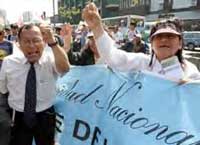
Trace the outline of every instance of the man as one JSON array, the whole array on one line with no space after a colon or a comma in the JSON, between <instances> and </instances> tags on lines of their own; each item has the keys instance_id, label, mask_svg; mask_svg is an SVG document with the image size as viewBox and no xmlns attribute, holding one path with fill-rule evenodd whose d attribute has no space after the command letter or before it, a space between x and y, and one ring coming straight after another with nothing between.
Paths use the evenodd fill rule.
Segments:
<instances>
[{"instance_id":1,"label":"man","mask_svg":"<svg viewBox=\"0 0 200 145\"><path fill-rule=\"evenodd\" d=\"M128 39L129 42L133 40L134 38L135 40L135 37L138 32L136 30L136 23L135 22L131 22L129 28L128 33L127 31Z\"/></svg>"},{"instance_id":2,"label":"man","mask_svg":"<svg viewBox=\"0 0 200 145\"><path fill-rule=\"evenodd\" d=\"M127 21L126 23L124 20L121 20L119 26L119 30L122 34L124 42L125 41L127 41L127 37L128 29L126 25Z\"/></svg>"},{"instance_id":3,"label":"man","mask_svg":"<svg viewBox=\"0 0 200 145\"><path fill-rule=\"evenodd\" d=\"M138 34L135 34L134 38L129 42L125 43L125 45L119 48L128 52L142 53L147 54L149 50L149 48L147 44L142 40L142 37L140 33L136 33Z\"/></svg>"},{"instance_id":4,"label":"man","mask_svg":"<svg viewBox=\"0 0 200 145\"><path fill-rule=\"evenodd\" d=\"M3 145L7 145L9 144L10 136L10 124L11 120L9 116L8 110L7 99L7 92L6 94L2 94L0 93L0 125L0 144ZM11 54L12 54L13 50L13 44L5 39L5 33L4 28L1 24L0 26L0 67L1 69L1 65L4 58L5 57Z\"/></svg>"},{"instance_id":5,"label":"man","mask_svg":"<svg viewBox=\"0 0 200 145\"><path fill-rule=\"evenodd\" d=\"M17 39L18 30L19 28L17 24L12 24L10 25L11 29L11 33L12 34L8 35L7 39L10 41L15 42L19 41L17 40L18 38Z\"/></svg>"},{"instance_id":6,"label":"man","mask_svg":"<svg viewBox=\"0 0 200 145\"><path fill-rule=\"evenodd\" d=\"M163 22L158 23L157 25L153 27L150 34L152 53L150 57L144 54L140 53L128 53L116 48L113 41L104 30L100 15L99 16L98 10L94 3L89 3L85 8L82 13L84 19L87 23L89 27L93 32L97 43L97 47L99 51L100 55L108 65L112 68L122 71L134 71L132 70L148 71L165 78L172 80L181 84L189 80L193 80L200 79L200 74L198 70L194 65L183 58L182 53L183 44L182 31L182 23L178 20L170 20Z\"/></svg>"},{"instance_id":7,"label":"man","mask_svg":"<svg viewBox=\"0 0 200 145\"><path fill-rule=\"evenodd\" d=\"M81 32L80 36L81 35L80 39L81 47L82 49L85 45L87 36L88 32L89 32L88 27L86 23L81 21L79 25L81 26L79 28Z\"/></svg>"},{"instance_id":8,"label":"man","mask_svg":"<svg viewBox=\"0 0 200 145\"><path fill-rule=\"evenodd\" d=\"M13 45L9 40L8 42L5 38L5 33L4 29L2 25L0 25L0 68L2 63L2 62L4 58L5 57L13 53Z\"/></svg>"},{"instance_id":9,"label":"man","mask_svg":"<svg viewBox=\"0 0 200 145\"><path fill-rule=\"evenodd\" d=\"M11 34L11 30L10 26L5 26L5 37L8 41L8 36L12 35Z\"/></svg>"},{"instance_id":10,"label":"man","mask_svg":"<svg viewBox=\"0 0 200 145\"><path fill-rule=\"evenodd\" d=\"M21 26L18 33L19 47L23 53L18 54L16 55L14 54L5 58L2 65L2 69L0 73L0 92L4 93L9 92L8 101L9 105L12 110L11 114L13 127L12 128L12 134L11 145L32 145L33 136L37 145L54 145L55 116L53 104L55 96L55 90L56 80L59 74L61 75L65 73L69 70L69 64L68 59L63 49L58 44L53 36L52 30L49 28L47 26L45 30L48 36L47 41L48 45L52 48L53 55L44 51L45 43L43 37L39 28L31 24Z\"/></svg>"},{"instance_id":11,"label":"man","mask_svg":"<svg viewBox=\"0 0 200 145\"><path fill-rule=\"evenodd\" d=\"M123 35L119 30L119 27L116 25L115 24L113 31L113 38L115 41L116 45L118 48L122 46L124 42Z\"/></svg>"}]
</instances>

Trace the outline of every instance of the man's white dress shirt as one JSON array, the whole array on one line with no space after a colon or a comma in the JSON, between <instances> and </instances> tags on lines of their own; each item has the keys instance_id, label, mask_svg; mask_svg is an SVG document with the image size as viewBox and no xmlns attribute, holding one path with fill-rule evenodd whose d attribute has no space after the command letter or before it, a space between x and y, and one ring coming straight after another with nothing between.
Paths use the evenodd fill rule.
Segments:
<instances>
[{"instance_id":1,"label":"man's white dress shirt","mask_svg":"<svg viewBox=\"0 0 200 145\"><path fill-rule=\"evenodd\" d=\"M8 56L4 59L0 73L0 92L3 93L9 92L8 101L9 105L11 108L20 112L24 112L25 91L26 79L30 66L30 65L27 60L23 54L24 53L19 53ZM56 82L58 75L58 73L55 66L55 62L54 58L51 53L45 53L45 50L38 63L35 63L34 66L36 71L37 89L37 97L36 112L40 112L47 109L52 106L55 98L56 90Z\"/></svg>"}]
</instances>

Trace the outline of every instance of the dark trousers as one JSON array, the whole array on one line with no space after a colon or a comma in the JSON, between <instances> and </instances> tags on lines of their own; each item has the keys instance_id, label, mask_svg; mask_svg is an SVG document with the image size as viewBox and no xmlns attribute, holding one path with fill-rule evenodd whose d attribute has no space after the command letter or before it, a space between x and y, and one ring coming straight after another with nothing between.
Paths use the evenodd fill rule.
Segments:
<instances>
[{"instance_id":1,"label":"dark trousers","mask_svg":"<svg viewBox=\"0 0 200 145\"><path fill-rule=\"evenodd\" d=\"M7 112L5 108L0 107L0 145L9 145L10 137L11 123L11 119L8 112Z\"/></svg>"},{"instance_id":2,"label":"dark trousers","mask_svg":"<svg viewBox=\"0 0 200 145\"><path fill-rule=\"evenodd\" d=\"M54 145L55 129L55 112L53 107L50 108L44 111L37 113L37 121L36 125L32 128L27 127L24 122L23 119L23 113L21 112L16 112L15 117L14 125L11 130L11 144L9 145L32 145L33 139L34 138L36 145Z\"/></svg>"},{"instance_id":3,"label":"dark trousers","mask_svg":"<svg viewBox=\"0 0 200 145\"><path fill-rule=\"evenodd\" d=\"M0 92L0 145L9 145L10 138L11 126L11 119L9 115L8 109L9 109L7 102L7 95L9 94L1 94Z\"/></svg>"}]
</instances>

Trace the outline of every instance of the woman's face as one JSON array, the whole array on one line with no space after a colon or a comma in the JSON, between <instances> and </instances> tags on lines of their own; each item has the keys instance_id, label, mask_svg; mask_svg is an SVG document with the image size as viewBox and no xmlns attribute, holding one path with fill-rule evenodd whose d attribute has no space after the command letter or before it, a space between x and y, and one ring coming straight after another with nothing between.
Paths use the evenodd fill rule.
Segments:
<instances>
[{"instance_id":1,"label":"woman's face","mask_svg":"<svg viewBox=\"0 0 200 145\"><path fill-rule=\"evenodd\" d=\"M162 34L158 34L153 37L151 41L151 45L154 52L158 60L160 61L175 55L179 49L182 49L182 40L179 35L174 34L170 33L160 33Z\"/></svg>"}]
</instances>

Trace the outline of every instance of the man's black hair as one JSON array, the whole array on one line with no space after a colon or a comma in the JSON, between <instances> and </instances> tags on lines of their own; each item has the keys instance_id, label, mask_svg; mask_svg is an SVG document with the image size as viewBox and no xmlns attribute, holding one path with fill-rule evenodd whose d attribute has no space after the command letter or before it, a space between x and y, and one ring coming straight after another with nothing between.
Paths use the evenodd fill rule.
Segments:
<instances>
[{"instance_id":1,"label":"man's black hair","mask_svg":"<svg viewBox=\"0 0 200 145\"><path fill-rule=\"evenodd\" d=\"M25 29L26 30L28 30L34 27L36 25L32 24L27 24L23 25L23 26L19 28L18 34L18 38L20 41L22 31Z\"/></svg>"},{"instance_id":2,"label":"man's black hair","mask_svg":"<svg viewBox=\"0 0 200 145\"><path fill-rule=\"evenodd\" d=\"M130 22L130 25L137 27L135 26L137 25L136 22Z\"/></svg>"}]
</instances>

